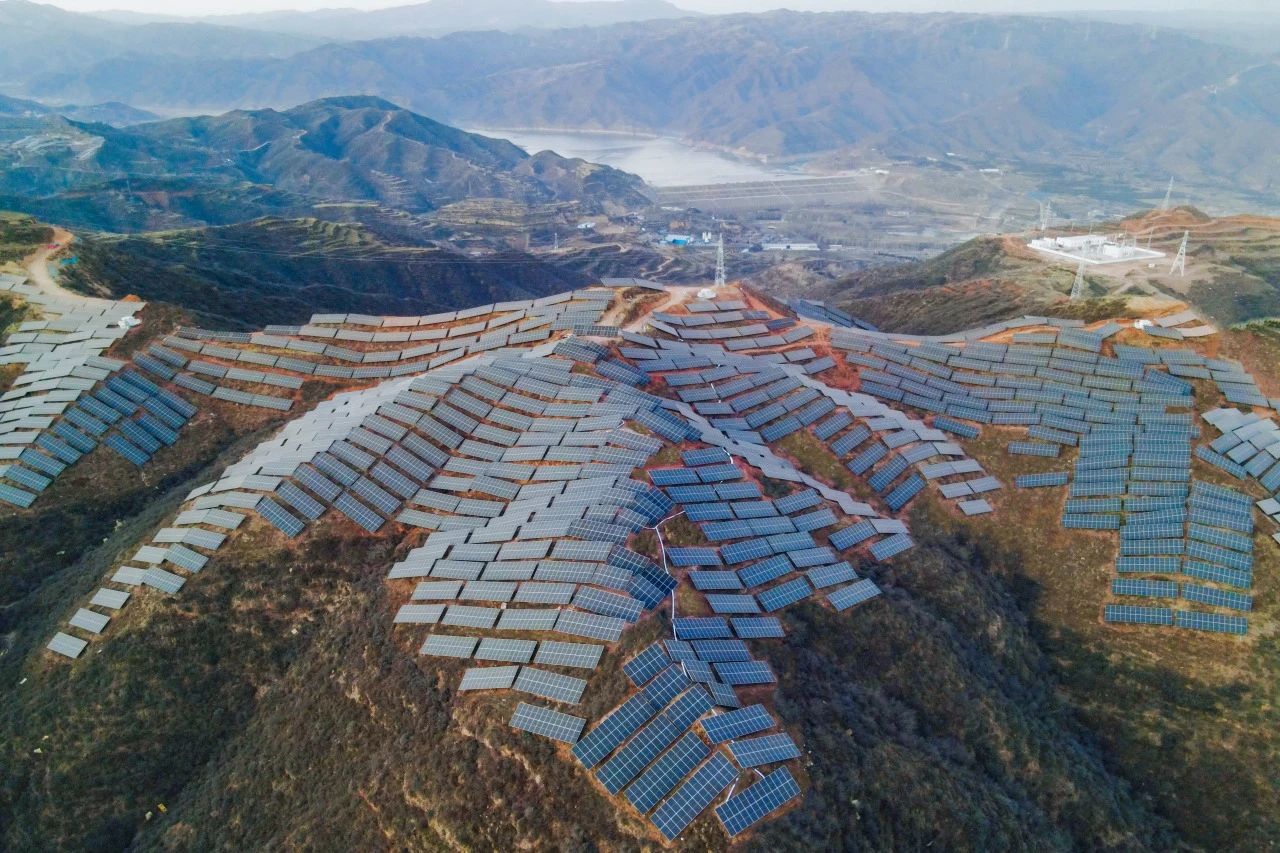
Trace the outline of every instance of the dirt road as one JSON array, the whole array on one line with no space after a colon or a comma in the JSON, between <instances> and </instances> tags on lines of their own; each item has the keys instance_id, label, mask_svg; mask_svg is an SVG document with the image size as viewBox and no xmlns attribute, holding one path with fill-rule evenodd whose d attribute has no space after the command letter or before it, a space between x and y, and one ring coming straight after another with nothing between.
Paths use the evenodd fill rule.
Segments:
<instances>
[{"instance_id":1,"label":"dirt road","mask_svg":"<svg viewBox=\"0 0 1280 853\"><path fill-rule=\"evenodd\" d=\"M24 260L24 266L28 275L30 282L45 294L65 299L86 300L90 298L61 287L50 272L49 267L50 259L64 250L74 237L71 233L63 229L55 227L52 243L56 243L59 248L50 248L49 245L43 246Z\"/></svg>"}]
</instances>

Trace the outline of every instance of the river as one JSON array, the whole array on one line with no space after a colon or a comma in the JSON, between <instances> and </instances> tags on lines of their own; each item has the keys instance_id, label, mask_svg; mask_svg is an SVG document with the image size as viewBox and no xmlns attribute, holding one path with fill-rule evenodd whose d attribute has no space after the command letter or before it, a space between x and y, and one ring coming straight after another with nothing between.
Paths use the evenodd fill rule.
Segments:
<instances>
[{"instance_id":1,"label":"river","mask_svg":"<svg viewBox=\"0 0 1280 853\"><path fill-rule=\"evenodd\" d=\"M717 151L697 148L672 138L639 136L626 134L571 131L538 131L479 129L472 132L508 139L530 153L549 149L565 157L577 157L611 166L638 175L651 185L658 187L734 183L763 180L782 180L805 176L797 172L775 168L753 161L735 158Z\"/></svg>"}]
</instances>

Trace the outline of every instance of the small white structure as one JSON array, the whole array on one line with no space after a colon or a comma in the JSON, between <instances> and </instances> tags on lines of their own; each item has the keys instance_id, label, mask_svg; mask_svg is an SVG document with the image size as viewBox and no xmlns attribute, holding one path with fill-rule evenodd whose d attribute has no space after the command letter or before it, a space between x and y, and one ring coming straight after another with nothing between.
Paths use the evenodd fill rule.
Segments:
<instances>
[{"instance_id":1,"label":"small white structure","mask_svg":"<svg viewBox=\"0 0 1280 853\"><path fill-rule=\"evenodd\" d=\"M1147 260L1164 257L1165 253L1137 246L1136 238L1123 235L1109 237L1102 235L1081 235L1077 236L1045 237L1030 240L1029 247L1039 252L1078 263L1097 265Z\"/></svg>"},{"instance_id":2,"label":"small white structure","mask_svg":"<svg viewBox=\"0 0 1280 853\"><path fill-rule=\"evenodd\" d=\"M135 317L131 316L124 316L117 323L118 327L124 329L130 329L139 326L142 322Z\"/></svg>"},{"instance_id":3,"label":"small white structure","mask_svg":"<svg viewBox=\"0 0 1280 853\"><path fill-rule=\"evenodd\" d=\"M596 222L587 220L577 223L577 230L583 231L594 230L596 227Z\"/></svg>"},{"instance_id":4,"label":"small white structure","mask_svg":"<svg viewBox=\"0 0 1280 853\"><path fill-rule=\"evenodd\" d=\"M711 288L702 288L697 293L697 297L700 299L713 299L716 295L716 291Z\"/></svg>"},{"instance_id":5,"label":"small white structure","mask_svg":"<svg viewBox=\"0 0 1280 853\"><path fill-rule=\"evenodd\" d=\"M815 252L820 251L818 244L811 242L794 242L792 243L764 243L762 247L764 251L796 251Z\"/></svg>"}]
</instances>

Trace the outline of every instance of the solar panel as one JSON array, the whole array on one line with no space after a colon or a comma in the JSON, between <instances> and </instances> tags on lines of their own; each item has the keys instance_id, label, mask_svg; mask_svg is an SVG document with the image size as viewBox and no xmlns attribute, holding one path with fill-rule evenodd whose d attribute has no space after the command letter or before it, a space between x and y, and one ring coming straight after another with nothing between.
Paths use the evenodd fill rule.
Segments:
<instances>
[{"instance_id":1,"label":"solar panel","mask_svg":"<svg viewBox=\"0 0 1280 853\"><path fill-rule=\"evenodd\" d=\"M683 730L669 714L662 714L639 730L629 742L595 772L596 778L611 794L617 794L648 764L679 737Z\"/></svg>"},{"instance_id":2,"label":"solar panel","mask_svg":"<svg viewBox=\"0 0 1280 853\"><path fill-rule=\"evenodd\" d=\"M647 683L658 673L671 664L670 659L660 645L655 644L648 647L623 665L623 672L634 685L639 686Z\"/></svg>"},{"instance_id":3,"label":"solar panel","mask_svg":"<svg viewBox=\"0 0 1280 853\"><path fill-rule=\"evenodd\" d=\"M302 533L305 528L305 524L288 512L271 498L264 497L259 500L254 508L263 518L287 536L292 538Z\"/></svg>"},{"instance_id":4,"label":"solar panel","mask_svg":"<svg viewBox=\"0 0 1280 853\"><path fill-rule=\"evenodd\" d=\"M1173 612L1170 608L1146 607L1131 605L1105 605L1104 610L1104 621L1112 623L1172 625L1174 620Z\"/></svg>"},{"instance_id":5,"label":"solar panel","mask_svg":"<svg viewBox=\"0 0 1280 853\"><path fill-rule=\"evenodd\" d=\"M737 778L737 772L727 758L717 752L665 801L652 816L653 823L668 841L672 841L726 788Z\"/></svg>"},{"instance_id":6,"label":"solar panel","mask_svg":"<svg viewBox=\"0 0 1280 853\"><path fill-rule=\"evenodd\" d=\"M164 592L172 594L178 592L187 580L182 577L152 565L144 571L141 582L146 585Z\"/></svg>"},{"instance_id":7,"label":"solar panel","mask_svg":"<svg viewBox=\"0 0 1280 853\"><path fill-rule=\"evenodd\" d=\"M763 609L769 612L773 612L807 597L814 590L807 577L803 576L773 587L758 594L758 600Z\"/></svg>"},{"instance_id":8,"label":"solar panel","mask_svg":"<svg viewBox=\"0 0 1280 853\"><path fill-rule=\"evenodd\" d=\"M715 812L731 837L737 835L785 803L800 796L801 790L786 767L781 767L747 789L733 796L716 808Z\"/></svg>"},{"instance_id":9,"label":"solar panel","mask_svg":"<svg viewBox=\"0 0 1280 853\"><path fill-rule=\"evenodd\" d=\"M1240 611L1252 611L1252 597L1245 594L1217 589L1193 584L1183 584L1181 588L1181 595L1185 600L1197 602L1212 606L1227 608Z\"/></svg>"},{"instance_id":10,"label":"solar panel","mask_svg":"<svg viewBox=\"0 0 1280 853\"><path fill-rule=\"evenodd\" d=\"M750 768L797 758L802 754L791 736L785 733L776 733L729 742L729 749L736 763L742 768Z\"/></svg>"},{"instance_id":11,"label":"solar panel","mask_svg":"<svg viewBox=\"0 0 1280 853\"><path fill-rule=\"evenodd\" d=\"M632 697L604 718L574 749L573 753L586 768L594 767L619 745L641 727L663 707L643 692ZM681 681L688 681L681 676Z\"/></svg>"},{"instance_id":12,"label":"solar panel","mask_svg":"<svg viewBox=\"0 0 1280 853\"><path fill-rule=\"evenodd\" d=\"M469 668L465 671L458 687L459 692L492 689L510 689L520 668L519 666L492 666L486 667Z\"/></svg>"},{"instance_id":13,"label":"solar panel","mask_svg":"<svg viewBox=\"0 0 1280 853\"><path fill-rule=\"evenodd\" d=\"M744 639L763 638L779 638L785 635L780 621L774 616L765 617L735 617L730 620L734 633L739 637Z\"/></svg>"},{"instance_id":14,"label":"solar panel","mask_svg":"<svg viewBox=\"0 0 1280 853\"><path fill-rule=\"evenodd\" d=\"M285 481L276 490L277 496L285 503L302 514L304 518L312 520L320 517L325 512L325 507L291 482Z\"/></svg>"},{"instance_id":15,"label":"solar panel","mask_svg":"<svg viewBox=\"0 0 1280 853\"><path fill-rule=\"evenodd\" d=\"M733 636L725 619L718 617L677 617L673 622L673 635L682 640L726 638Z\"/></svg>"},{"instance_id":16,"label":"solar panel","mask_svg":"<svg viewBox=\"0 0 1280 853\"><path fill-rule=\"evenodd\" d=\"M521 702L510 720L510 725L515 728L571 744L576 744L585 723L584 719L550 709Z\"/></svg>"},{"instance_id":17,"label":"solar panel","mask_svg":"<svg viewBox=\"0 0 1280 853\"><path fill-rule=\"evenodd\" d=\"M873 557L880 562L886 560L913 547L914 543L908 534L896 534L873 544L869 550Z\"/></svg>"},{"instance_id":18,"label":"solar panel","mask_svg":"<svg viewBox=\"0 0 1280 853\"><path fill-rule=\"evenodd\" d=\"M881 594L881 590L870 579L862 579L850 585L837 590L827 595L827 600L838 611L843 611Z\"/></svg>"},{"instance_id":19,"label":"solar panel","mask_svg":"<svg viewBox=\"0 0 1280 853\"><path fill-rule=\"evenodd\" d=\"M57 632L47 645L48 649L69 658L76 659L88 645L86 640L61 632Z\"/></svg>"},{"instance_id":20,"label":"solar panel","mask_svg":"<svg viewBox=\"0 0 1280 853\"><path fill-rule=\"evenodd\" d=\"M456 636L432 634L426 638L418 653L425 655L460 658L469 658L479 641L477 637Z\"/></svg>"},{"instance_id":21,"label":"solar panel","mask_svg":"<svg viewBox=\"0 0 1280 853\"><path fill-rule=\"evenodd\" d=\"M595 669L604 650L603 646L597 645L544 640L539 645L534 662L543 665L570 667L584 669Z\"/></svg>"},{"instance_id":22,"label":"solar panel","mask_svg":"<svg viewBox=\"0 0 1280 853\"><path fill-rule=\"evenodd\" d=\"M385 523L384 519L353 497L350 493L344 492L336 498L333 505L338 511L369 532L376 533Z\"/></svg>"},{"instance_id":23,"label":"solar panel","mask_svg":"<svg viewBox=\"0 0 1280 853\"><path fill-rule=\"evenodd\" d=\"M570 704L578 703L586 686L586 680L525 666L521 671L515 682L514 688L540 697Z\"/></svg>"},{"instance_id":24,"label":"solar panel","mask_svg":"<svg viewBox=\"0 0 1280 853\"><path fill-rule=\"evenodd\" d=\"M763 661L746 661L742 662L719 662L712 664L719 679L730 685L750 685L775 683L777 679L767 663Z\"/></svg>"},{"instance_id":25,"label":"solar panel","mask_svg":"<svg viewBox=\"0 0 1280 853\"><path fill-rule=\"evenodd\" d=\"M527 663L531 660L537 645L535 640L503 639L486 637L481 640L474 653L474 657L478 660L498 661L502 662Z\"/></svg>"},{"instance_id":26,"label":"solar panel","mask_svg":"<svg viewBox=\"0 0 1280 853\"><path fill-rule=\"evenodd\" d=\"M712 716L702 720L702 726L712 743L722 743L774 727L775 723L763 705L757 704L733 711Z\"/></svg>"},{"instance_id":27,"label":"solar panel","mask_svg":"<svg viewBox=\"0 0 1280 853\"><path fill-rule=\"evenodd\" d=\"M680 779L691 771L709 755L710 751L703 741L693 732L688 732L664 753L626 789L625 796L639 812L645 813L651 810L676 784Z\"/></svg>"},{"instance_id":28,"label":"solar panel","mask_svg":"<svg viewBox=\"0 0 1280 853\"><path fill-rule=\"evenodd\" d=\"M1173 612L1175 619L1174 624L1182 628L1237 635L1243 635L1247 633L1248 627L1248 621L1245 617L1231 616L1216 614L1179 610Z\"/></svg>"}]
</instances>

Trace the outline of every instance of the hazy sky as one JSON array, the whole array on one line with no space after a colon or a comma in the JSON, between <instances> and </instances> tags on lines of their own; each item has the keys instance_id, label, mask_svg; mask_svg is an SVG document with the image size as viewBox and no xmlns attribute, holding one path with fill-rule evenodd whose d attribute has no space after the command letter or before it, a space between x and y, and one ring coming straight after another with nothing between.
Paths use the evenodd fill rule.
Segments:
<instances>
[{"instance_id":1,"label":"hazy sky","mask_svg":"<svg viewBox=\"0 0 1280 853\"><path fill-rule=\"evenodd\" d=\"M1200 10L1275 11L1280 0L1138 0L672 0L680 8L708 12L753 12L779 8L818 11L849 9L872 11L937 11L1026 12L1098 9L1151 10L1155 12L1171 8ZM54 0L53 5L76 11L119 9L174 15L195 15L299 9L350 7L368 9L402 5L421 0Z\"/></svg>"}]
</instances>

